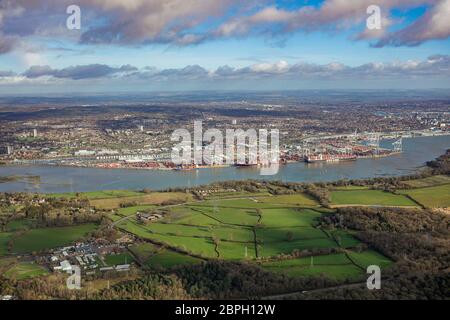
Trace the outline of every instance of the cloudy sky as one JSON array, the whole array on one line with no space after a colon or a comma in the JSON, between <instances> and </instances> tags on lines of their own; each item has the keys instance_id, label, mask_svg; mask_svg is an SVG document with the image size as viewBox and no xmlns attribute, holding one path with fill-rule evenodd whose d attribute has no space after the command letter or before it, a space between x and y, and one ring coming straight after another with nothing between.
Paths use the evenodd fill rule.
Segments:
<instances>
[{"instance_id":1,"label":"cloudy sky","mask_svg":"<svg viewBox=\"0 0 450 320\"><path fill-rule=\"evenodd\" d=\"M345 89L360 88L450 88L450 0L185 0L0 0L0 93L92 92L196 90L263 90L329 88ZM67 29L67 7L76 4L81 10L81 29ZM368 6L377 5L381 10L381 29L370 30L367 26Z\"/></svg>"}]
</instances>

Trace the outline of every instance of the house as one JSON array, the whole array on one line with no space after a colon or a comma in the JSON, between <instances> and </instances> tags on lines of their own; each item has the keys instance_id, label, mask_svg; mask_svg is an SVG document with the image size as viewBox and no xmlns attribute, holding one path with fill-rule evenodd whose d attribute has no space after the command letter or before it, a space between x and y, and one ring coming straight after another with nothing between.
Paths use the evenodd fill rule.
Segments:
<instances>
[{"instance_id":1,"label":"house","mask_svg":"<svg viewBox=\"0 0 450 320\"><path fill-rule=\"evenodd\" d=\"M137 212L136 215L138 220L139 220L144 223L147 223L155 221L162 218L163 217L161 214L155 213L145 213Z\"/></svg>"},{"instance_id":2,"label":"house","mask_svg":"<svg viewBox=\"0 0 450 320\"><path fill-rule=\"evenodd\" d=\"M128 271L130 269L130 265L129 264L126 264L122 265L117 265L116 268L117 271Z\"/></svg>"},{"instance_id":3,"label":"house","mask_svg":"<svg viewBox=\"0 0 450 320\"><path fill-rule=\"evenodd\" d=\"M60 270L70 273L72 273L73 268L69 261L67 260L63 260L65 261L60 262L60 265L61 269Z\"/></svg>"}]
</instances>

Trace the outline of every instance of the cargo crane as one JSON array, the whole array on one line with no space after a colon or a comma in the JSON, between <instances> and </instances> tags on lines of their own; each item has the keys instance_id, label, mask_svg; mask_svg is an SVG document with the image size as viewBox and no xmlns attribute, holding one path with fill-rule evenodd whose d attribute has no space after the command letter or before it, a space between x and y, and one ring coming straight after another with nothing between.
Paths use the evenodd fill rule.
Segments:
<instances>
[{"instance_id":1,"label":"cargo crane","mask_svg":"<svg viewBox=\"0 0 450 320\"><path fill-rule=\"evenodd\" d=\"M395 152L402 152L402 137L396 141L392 143Z\"/></svg>"}]
</instances>

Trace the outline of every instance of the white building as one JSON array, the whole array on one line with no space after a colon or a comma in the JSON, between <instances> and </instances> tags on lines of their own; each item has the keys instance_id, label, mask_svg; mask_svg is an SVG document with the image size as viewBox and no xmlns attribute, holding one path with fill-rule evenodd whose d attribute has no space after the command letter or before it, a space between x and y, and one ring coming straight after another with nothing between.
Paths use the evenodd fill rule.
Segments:
<instances>
[{"instance_id":1,"label":"white building","mask_svg":"<svg viewBox=\"0 0 450 320\"><path fill-rule=\"evenodd\" d=\"M60 270L70 273L71 273L73 269L72 266L68 260L63 260L65 261L60 262L60 265L61 269Z\"/></svg>"}]
</instances>

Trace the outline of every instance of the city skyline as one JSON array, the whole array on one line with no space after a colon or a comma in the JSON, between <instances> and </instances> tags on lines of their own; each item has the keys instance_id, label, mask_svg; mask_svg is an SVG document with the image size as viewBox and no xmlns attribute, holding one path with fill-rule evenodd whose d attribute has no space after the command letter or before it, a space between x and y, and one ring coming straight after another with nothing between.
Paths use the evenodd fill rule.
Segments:
<instances>
[{"instance_id":1,"label":"city skyline","mask_svg":"<svg viewBox=\"0 0 450 320\"><path fill-rule=\"evenodd\" d=\"M368 89L450 88L450 42L450 0L343 1L339 0L305 1L250 1L244 6L233 0L147 1L78 1L77 6L81 9L80 29L71 30L65 26L70 15L67 10L73 1L34 0L3 1L0 7L0 93L58 93L70 91L89 92L177 91L194 90ZM366 25L369 15L366 9L373 4L380 7L381 29L369 30Z\"/></svg>"}]
</instances>

